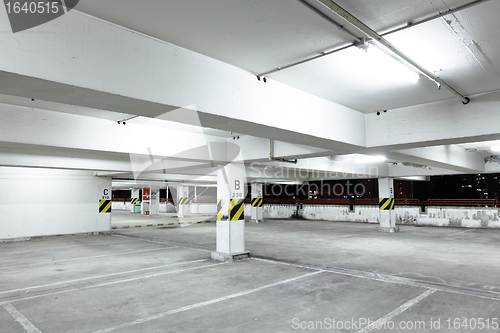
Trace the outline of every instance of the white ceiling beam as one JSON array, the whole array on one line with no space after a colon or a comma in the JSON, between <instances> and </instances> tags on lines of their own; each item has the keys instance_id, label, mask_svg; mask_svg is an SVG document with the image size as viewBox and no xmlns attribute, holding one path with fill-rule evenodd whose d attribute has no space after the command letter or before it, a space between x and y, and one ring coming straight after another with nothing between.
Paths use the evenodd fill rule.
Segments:
<instances>
[{"instance_id":1,"label":"white ceiling beam","mask_svg":"<svg viewBox=\"0 0 500 333\"><path fill-rule=\"evenodd\" d=\"M70 150L52 149L48 147L25 145L9 145L4 143L0 143L0 166L25 167L50 168L81 170L94 170L92 171L102 170L118 172L131 172L130 161L127 155L111 154L104 154L96 152L77 150Z\"/></svg>"},{"instance_id":2,"label":"white ceiling beam","mask_svg":"<svg viewBox=\"0 0 500 333\"><path fill-rule=\"evenodd\" d=\"M74 11L72 11L55 21L33 28L31 34L5 34L0 41L0 50L3 60L0 64L0 79L8 79L12 84L0 86L1 93L120 112L144 115L153 117L175 108L194 104L200 112L203 126L259 136L270 136L274 139L309 145L313 143L330 147L335 143L352 147L365 146L364 115L351 109L273 81L265 83L257 81L254 75L243 70L179 47L147 37ZM0 23L0 29L9 30L8 21ZM283 118L291 118L297 121L283 121ZM92 45L92 52L87 46ZM286 137L293 140L282 140Z\"/></svg>"},{"instance_id":3,"label":"white ceiling beam","mask_svg":"<svg viewBox=\"0 0 500 333\"><path fill-rule=\"evenodd\" d=\"M456 145L448 145L444 146L437 146L421 148L413 148L402 150L393 151L387 154L387 157L396 159L400 161L404 161L442 168L467 173L476 173L485 171L485 165L484 156L474 152L465 149Z\"/></svg>"},{"instance_id":4,"label":"white ceiling beam","mask_svg":"<svg viewBox=\"0 0 500 333\"><path fill-rule=\"evenodd\" d=\"M473 104L464 105L458 100L449 100L390 110L379 114L366 114L367 148L372 149L395 150L431 146L456 144L500 139L500 128L498 124L500 120L500 114L498 110L500 106L500 92L496 92L472 97Z\"/></svg>"},{"instance_id":5,"label":"white ceiling beam","mask_svg":"<svg viewBox=\"0 0 500 333\"><path fill-rule=\"evenodd\" d=\"M458 171L440 168L436 167L432 167L421 165L405 165L398 163L392 164L391 162L388 167L389 176L395 178L423 176L451 175L454 174L464 174Z\"/></svg>"}]
</instances>

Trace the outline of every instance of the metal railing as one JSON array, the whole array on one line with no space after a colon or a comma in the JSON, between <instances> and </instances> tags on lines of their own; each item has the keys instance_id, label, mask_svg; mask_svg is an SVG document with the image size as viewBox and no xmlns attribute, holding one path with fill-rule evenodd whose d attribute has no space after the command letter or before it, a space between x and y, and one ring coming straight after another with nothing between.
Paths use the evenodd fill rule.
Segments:
<instances>
[{"instance_id":1,"label":"metal railing","mask_svg":"<svg viewBox=\"0 0 500 333\"><path fill-rule=\"evenodd\" d=\"M395 201L395 206L453 206L476 207L499 207L499 200L495 199L430 199L426 200L412 199L397 199ZM301 199L303 200L288 198L264 198L264 204L296 204L329 205L378 205L379 201L378 198L359 198L355 199L335 198ZM131 198L113 198L112 200L116 202L130 202ZM160 202L173 202L172 198L166 199L161 197ZM250 203L250 198L245 198L244 203ZM204 200L195 203L213 203Z\"/></svg>"}]
</instances>

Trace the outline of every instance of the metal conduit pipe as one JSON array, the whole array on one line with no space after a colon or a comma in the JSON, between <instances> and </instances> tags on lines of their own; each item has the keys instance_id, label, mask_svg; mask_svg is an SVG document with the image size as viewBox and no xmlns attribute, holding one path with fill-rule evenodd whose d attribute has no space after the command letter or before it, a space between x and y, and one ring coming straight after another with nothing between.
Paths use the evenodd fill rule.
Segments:
<instances>
[{"instance_id":1,"label":"metal conduit pipe","mask_svg":"<svg viewBox=\"0 0 500 333\"><path fill-rule=\"evenodd\" d=\"M345 29L344 26L339 24L319 10L313 6L305 0L298 0L298 1L321 17L326 20L330 23L334 25L340 30L348 34L353 37L354 37L356 42L360 42L361 39L355 34Z\"/></svg>"},{"instance_id":2,"label":"metal conduit pipe","mask_svg":"<svg viewBox=\"0 0 500 333\"><path fill-rule=\"evenodd\" d=\"M461 99L463 104L467 104L471 101L469 98L464 96L436 75L420 65L407 56L383 37L337 4L331 0L318 0L319 2L354 26L376 42L383 46L406 62L411 65L422 73L427 77L451 92L459 98Z\"/></svg>"},{"instance_id":3,"label":"metal conduit pipe","mask_svg":"<svg viewBox=\"0 0 500 333\"><path fill-rule=\"evenodd\" d=\"M416 26L436 19L441 18L447 15L466 9L485 2L489 1L491 0L477 0L442 12L438 12L438 14L429 17L424 19L417 20L412 22L408 22L405 26L400 27L381 34L381 36L385 36L397 32Z\"/></svg>"},{"instance_id":4,"label":"metal conduit pipe","mask_svg":"<svg viewBox=\"0 0 500 333\"><path fill-rule=\"evenodd\" d=\"M292 160L291 160L276 158L274 156L274 140L270 139L270 146L269 144L270 149L269 156L269 160L274 161L289 163L293 164L297 164L298 159Z\"/></svg>"},{"instance_id":5,"label":"metal conduit pipe","mask_svg":"<svg viewBox=\"0 0 500 333\"><path fill-rule=\"evenodd\" d=\"M343 26L339 24L308 3L304 0L300 0L298 1L328 21L355 38L355 42L329 51L322 52L321 54L293 63L283 66L277 68L257 75L257 77L261 77L289 68L338 52L357 45L360 40L360 38L346 30ZM412 22L408 22L405 26L391 30L380 35L385 36L397 32L422 24L445 16L480 4L491 0L477 0L467 4L450 9L424 19L417 20Z\"/></svg>"}]
</instances>

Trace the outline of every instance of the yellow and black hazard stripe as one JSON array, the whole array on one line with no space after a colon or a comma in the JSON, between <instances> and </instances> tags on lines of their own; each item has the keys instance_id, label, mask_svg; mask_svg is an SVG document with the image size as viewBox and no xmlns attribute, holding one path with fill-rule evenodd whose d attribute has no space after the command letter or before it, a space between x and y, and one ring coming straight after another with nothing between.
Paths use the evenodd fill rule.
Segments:
<instances>
[{"instance_id":1,"label":"yellow and black hazard stripe","mask_svg":"<svg viewBox=\"0 0 500 333\"><path fill-rule=\"evenodd\" d=\"M132 198L131 200L131 204L136 204L139 200L139 198Z\"/></svg>"},{"instance_id":2,"label":"yellow and black hazard stripe","mask_svg":"<svg viewBox=\"0 0 500 333\"><path fill-rule=\"evenodd\" d=\"M379 209L382 210L394 210L394 205L395 203L394 198L379 198Z\"/></svg>"},{"instance_id":3,"label":"yellow and black hazard stripe","mask_svg":"<svg viewBox=\"0 0 500 333\"><path fill-rule=\"evenodd\" d=\"M189 198L187 197L181 197L179 200L179 205L185 205L189 204Z\"/></svg>"},{"instance_id":4,"label":"yellow and black hazard stripe","mask_svg":"<svg viewBox=\"0 0 500 333\"><path fill-rule=\"evenodd\" d=\"M224 200L220 199L218 199L217 202L217 221L227 221L228 219L227 211L227 207L225 207L225 203Z\"/></svg>"},{"instance_id":5,"label":"yellow and black hazard stripe","mask_svg":"<svg viewBox=\"0 0 500 333\"><path fill-rule=\"evenodd\" d=\"M232 199L230 201L228 218L230 221L234 221L243 220L244 218L244 200Z\"/></svg>"},{"instance_id":6,"label":"yellow and black hazard stripe","mask_svg":"<svg viewBox=\"0 0 500 333\"><path fill-rule=\"evenodd\" d=\"M99 203L99 213L111 213L111 200L100 200Z\"/></svg>"},{"instance_id":7,"label":"yellow and black hazard stripe","mask_svg":"<svg viewBox=\"0 0 500 333\"><path fill-rule=\"evenodd\" d=\"M142 225L122 226L112 227L113 230L120 229L138 228L149 227L157 227L168 226L187 225L195 224L208 223L212 223L216 221L205 220L207 221L189 222L176 222L170 223L152 224Z\"/></svg>"},{"instance_id":8,"label":"yellow and black hazard stripe","mask_svg":"<svg viewBox=\"0 0 500 333\"><path fill-rule=\"evenodd\" d=\"M251 201L251 206L254 207L262 207L263 202L263 198L252 198Z\"/></svg>"}]
</instances>

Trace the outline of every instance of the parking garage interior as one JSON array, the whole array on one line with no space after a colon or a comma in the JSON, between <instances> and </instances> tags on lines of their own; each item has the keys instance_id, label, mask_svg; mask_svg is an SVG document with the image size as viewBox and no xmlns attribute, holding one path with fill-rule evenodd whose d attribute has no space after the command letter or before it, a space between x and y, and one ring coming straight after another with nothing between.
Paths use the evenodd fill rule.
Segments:
<instances>
[{"instance_id":1,"label":"parking garage interior","mask_svg":"<svg viewBox=\"0 0 500 333\"><path fill-rule=\"evenodd\" d=\"M500 3L496 0L386 0L373 2L342 0L182 0L124 1L120 0L6 1L0 18L0 333L200 332L500 332L500 221L499 216L500 122Z\"/></svg>"}]
</instances>

